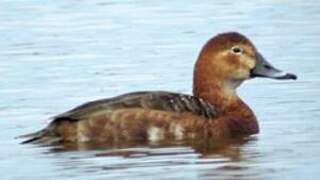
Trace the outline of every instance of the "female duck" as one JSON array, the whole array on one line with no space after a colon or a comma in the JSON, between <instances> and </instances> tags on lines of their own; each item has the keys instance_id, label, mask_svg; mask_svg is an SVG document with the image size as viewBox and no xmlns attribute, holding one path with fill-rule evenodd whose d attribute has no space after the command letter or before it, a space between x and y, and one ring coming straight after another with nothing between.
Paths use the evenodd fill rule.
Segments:
<instances>
[{"instance_id":1,"label":"female duck","mask_svg":"<svg viewBox=\"0 0 320 180\"><path fill-rule=\"evenodd\" d=\"M217 35L208 41L203 48L195 64L193 86L193 95L161 91L136 92L123 95L112 98L95 101L87 103L69 111L53 117L53 121L43 130L24 136L30 138L24 143L81 142L92 141L114 143L136 141L186 140L193 140L200 139L208 141L242 135L249 135L259 133L259 128L256 117L252 111L238 96L236 90L243 81L256 77L264 77L276 79L296 79L295 75L278 70L268 63L249 40L239 33L232 32Z\"/></svg>"}]
</instances>

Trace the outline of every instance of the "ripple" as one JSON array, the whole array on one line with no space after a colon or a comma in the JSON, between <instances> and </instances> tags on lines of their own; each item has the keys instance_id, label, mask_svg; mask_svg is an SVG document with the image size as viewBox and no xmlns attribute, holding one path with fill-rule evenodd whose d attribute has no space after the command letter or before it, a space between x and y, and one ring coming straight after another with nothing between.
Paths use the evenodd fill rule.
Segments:
<instances>
[{"instance_id":1,"label":"ripple","mask_svg":"<svg viewBox=\"0 0 320 180\"><path fill-rule=\"evenodd\" d=\"M320 93L318 52L319 46L319 2L315 0L306 2L302 0L290 1L265 0L259 1L228 1L220 0L213 2L208 0L199 2L178 0L166 1L122 1L108 0L32 1L22 0L18 2L4 0L0 2L0 75L0 118L1 132L0 141L1 179L112 179L255 179L314 179L318 173L320 145L319 137ZM283 69L297 73L299 77L298 81L286 82L282 81L254 80L241 87L241 94L256 114L260 122L261 132L258 136L249 139L211 145L205 144L136 144L116 146L109 146L98 144L70 144L50 146L19 145L20 140L13 137L39 129L46 124L46 118L93 99L113 96L124 92L149 89L169 90L190 93L194 61L203 43L211 36L224 31L239 31L249 36L263 54L275 64Z\"/></svg>"}]
</instances>

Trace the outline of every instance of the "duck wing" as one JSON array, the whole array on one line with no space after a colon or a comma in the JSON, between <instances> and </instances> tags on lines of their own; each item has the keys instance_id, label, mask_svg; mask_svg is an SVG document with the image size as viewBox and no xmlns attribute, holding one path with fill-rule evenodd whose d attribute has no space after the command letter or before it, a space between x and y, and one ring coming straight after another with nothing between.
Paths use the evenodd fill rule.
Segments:
<instances>
[{"instance_id":1,"label":"duck wing","mask_svg":"<svg viewBox=\"0 0 320 180\"><path fill-rule=\"evenodd\" d=\"M79 106L71 110L51 118L54 120L46 128L38 132L23 136L31 138L23 143L36 142L45 142L66 140L71 141L79 141L79 137L74 134L79 134L79 124L86 124L86 126L92 126L92 129L99 129L99 124L102 126L106 126L106 120L117 121L117 116L119 120L124 117L120 115L129 115L127 119L131 117L131 121L139 119L138 114L146 111L150 114L157 112L158 115L175 114L175 117L180 117L176 115L187 113L205 119L211 119L217 116L216 109L210 104L201 99L191 95L170 92L162 91L145 91L141 92L136 92L125 94L111 98L110 98L89 102ZM144 116L144 118L153 118L153 116Z\"/></svg>"},{"instance_id":2,"label":"duck wing","mask_svg":"<svg viewBox=\"0 0 320 180\"><path fill-rule=\"evenodd\" d=\"M216 113L215 108L210 104L201 99L191 95L162 91L144 91L142 92L136 92L125 94L111 98L110 98L89 102L79 106L69 111L54 117L54 119L66 118L70 118L76 120L86 119L93 114L99 113L103 113L113 111L119 109L139 108L153 110L158 110L178 113L189 112L207 118L211 118L215 117Z\"/></svg>"}]
</instances>

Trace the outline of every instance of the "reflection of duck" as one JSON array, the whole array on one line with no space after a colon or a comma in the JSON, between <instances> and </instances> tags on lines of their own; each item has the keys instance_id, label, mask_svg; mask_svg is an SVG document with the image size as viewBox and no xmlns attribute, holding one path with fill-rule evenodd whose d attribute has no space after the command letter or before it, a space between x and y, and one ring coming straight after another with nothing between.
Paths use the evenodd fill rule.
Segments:
<instances>
[{"instance_id":1,"label":"reflection of duck","mask_svg":"<svg viewBox=\"0 0 320 180\"><path fill-rule=\"evenodd\" d=\"M53 146L50 148L50 152L58 152L69 151L82 150L80 151L89 150L102 150L95 156L107 156L135 157L156 156L172 156L186 154L197 154L199 158L227 158L228 160L237 161L244 160L247 158L243 156L243 151L247 151L245 146L255 144L257 139L255 136L240 136L240 137L224 139L223 140L215 141L211 143L205 140L191 141L172 141L150 142L122 142L116 144L112 144L97 142L71 143L69 142L59 143L58 146Z\"/></svg>"},{"instance_id":2,"label":"reflection of duck","mask_svg":"<svg viewBox=\"0 0 320 180\"><path fill-rule=\"evenodd\" d=\"M184 140L195 140L200 139L209 141L234 136L256 134L260 130L255 116L251 110L237 95L236 89L243 81L256 77L265 77L277 79L296 79L295 75L277 70L265 60L250 41L241 34L232 32L221 34L209 40L203 48L195 65L193 91L194 95L189 95L162 91L142 92L131 93L107 99L90 102L64 113L54 117L52 122L44 130L25 136L30 138L27 142L43 143L58 142L79 142L92 141L113 143L139 141Z\"/></svg>"}]
</instances>

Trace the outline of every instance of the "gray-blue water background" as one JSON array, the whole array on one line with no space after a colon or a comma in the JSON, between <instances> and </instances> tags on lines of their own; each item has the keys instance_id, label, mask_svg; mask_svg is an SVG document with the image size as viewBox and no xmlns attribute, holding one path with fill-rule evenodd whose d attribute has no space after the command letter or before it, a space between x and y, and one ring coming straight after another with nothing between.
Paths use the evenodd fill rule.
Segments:
<instances>
[{"instance_id":1,"label":"gray-blue water background","mask_svg":"<svg viewBox=\"0 0 320 180\"><path fill-rule=\"evenodd\" d=\"M0 180L23 179L131 179L295 179L317 179L320 174L320 122L320 65L319 60L320 38L320 0L265 0L255 1L243 0L233 1L217 0L191 1L175 0L168 1L142 0L57 0L53 1L39 0L0 0L0 7L0 176ZM54 152L51 147L41 147L30 145L22 145L14 137L40 129L48 123L47 118L67 110L84 102L139 90L167 90L191 94L193 65L201 47L213 35L226 31L238 31L249 37L266 58L278 67L298 74L299 81L277 81L258 79L245 83L240 89L241 96L252 107L259 119L261 127L261 133L249 142L206 154L202 154L187 146L153 147L140 147L118 150L86 150ZM132 151L134 155L107 155L112 151Z\"/></svg>"}]
</instances>

